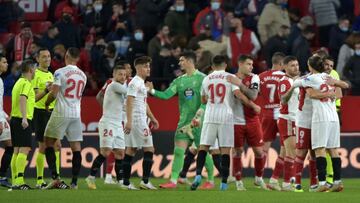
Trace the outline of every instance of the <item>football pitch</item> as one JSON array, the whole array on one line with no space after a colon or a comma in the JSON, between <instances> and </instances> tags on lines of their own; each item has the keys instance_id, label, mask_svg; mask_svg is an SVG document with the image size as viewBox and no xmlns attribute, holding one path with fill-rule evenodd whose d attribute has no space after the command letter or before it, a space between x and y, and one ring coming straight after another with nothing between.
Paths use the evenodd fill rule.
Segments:
<instances>
[{"instance_id":1,"label":"football pitch","mask_svg":"<svg viewBox=\"0 0 360 203\"><path fill-rule=\"evenodd\" d=\"M216 179L216 189L209 191L204 191L200 190L194 191L190 191L189 186L185 185L179 185L177 189L171 190L166 190L160 189L156 191L126 191L121 189L116 185L104 185L103 179L97 178L97 190L89 190L83 177L79 181L79 190L47 190L13 191L9 192L4 188L0 188L0 198L1 202L14 203L20 203L64 202L68 203L72 202L83 203L102 202L106 203L115 202L119 203L126 202L143 203L141 202L170 203L192 203L203 202L207 203L214 202L218 203L237 202L286 202L293 203L297 202L306 203L311 202L324 203L337 202L335 203L352 202L359 202L360 196L360 179L343 179L345 190L339 193L312 193L308 192L308 179L304 180L303 184L305 192L301 193L287 192L267 191L257 188L253 184L253 180L251 177L243 180L248 191L236 191L234 183L230 183L229 191L218 191L220 179ZM151 179L152 183L157 186L167 180L162 179ZM35 179L28 179L27 182L31 187L35 185ZM132 181L136 187L141 180L137 178L133 178ZM70 180L64 180L68 183Z\"/></svg>"}]
</instances>

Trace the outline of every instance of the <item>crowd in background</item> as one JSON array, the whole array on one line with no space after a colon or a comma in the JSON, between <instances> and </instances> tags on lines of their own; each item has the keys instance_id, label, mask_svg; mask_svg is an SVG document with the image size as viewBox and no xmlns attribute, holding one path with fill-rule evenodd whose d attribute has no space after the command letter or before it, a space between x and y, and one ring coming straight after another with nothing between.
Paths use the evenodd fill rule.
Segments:
<instances>
[{"instance_id":1,"label":"crowd in background","mask_svg":"<svg viewBox=\"0 0 360 203\"><path fill-rule=\"evenodd\" d=\"M241 53L253 56L255 60L255 72L258 73L271 68L271 56L278 51L296 56L299 61L302 74L307 72L307 60L315 49L325 49L335 61L336 69L342 79L350 81L354 95L360 94L360 19L358 6L354 0L229 0L86 0L51 0L48 9L46 29L42 34L33 29L34 22L24 20L24 11L15 0L2 0L0 4L0 36L9 33L14 35L8 40L0 43L0 53L5 53L11 69L4 76L5 95L10 95L12 87L20 74L19 63L28 57L36 60L37 49L44 46L51 51L52 59L50 70L54 71L64 66L64 57L67 47L77 47L81 49L81 58L78 65L87 75L89 80L85 92L85 96L94 96L112 72L113 67L121 60L132 64L135 58L142 55L147 55L153 58L151 78L157 89L165 89L173 79L182 74L178 64L178 57L183 50L193 50L197 56L197 68L207 74L211 67L212 56L219 54L227 55L229 59L228 67L230 72L236 72L236 60ZM19 33L13 33L11 28L14 24L19 26Z\"/></svg>"}]
</instances>

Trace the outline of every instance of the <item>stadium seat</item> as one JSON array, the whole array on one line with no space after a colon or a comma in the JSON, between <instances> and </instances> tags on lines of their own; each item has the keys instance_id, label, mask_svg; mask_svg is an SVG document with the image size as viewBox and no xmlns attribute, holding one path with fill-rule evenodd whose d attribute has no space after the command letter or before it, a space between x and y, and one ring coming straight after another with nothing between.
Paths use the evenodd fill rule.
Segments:
<instances>
[{"instance_id":1,"label":"stadium seat","mask_svg":"<svg viewBox=\"0 0 360 203\"><path fill-rule=\"evenodd\" d=\"M7 44L14 35L13 33L0 33L0 43L4 46Z\"/></svg>"},{"instance_id":2,"label":"stadium seat","mask_svg":"<svg viewBox=\"0 0 360 203\"><path fill-rule=\"evenodd\" d=\"M52 24L50 21L35 21L37 22L32 22L31 24L32 32L35 34L44 34Z\"/></svg>"},{"instance_id":3,"label":"stadium seat","mask_svg":"<svg viewBox=\"0 0 360 203\"><path fill-rule=\"evenodd\" d=\"M8 29L10 33L18 34L20 32L21 28L21 22L15 21L13 21L9 23L8 28Z\"/></svg>"}]
</instances>

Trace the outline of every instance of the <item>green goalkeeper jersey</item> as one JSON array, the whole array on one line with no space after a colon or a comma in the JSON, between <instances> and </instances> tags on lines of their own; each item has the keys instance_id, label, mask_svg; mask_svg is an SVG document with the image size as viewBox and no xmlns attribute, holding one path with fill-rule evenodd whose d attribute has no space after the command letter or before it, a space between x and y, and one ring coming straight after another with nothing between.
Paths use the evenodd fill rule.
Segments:
<instances>
[{"instance_id":1,"label":"green goalkeeper jersey","mask_svg":"<svg viewBox=\"0 0 360 203\"><path fill-rule=\"evenodd\" d=\"M185 125L189 124L194 117L197 111L201 105L201 93L200 95L201 90L202 82L206 75L197 70L193 74L189 76L190 75L185 74L176 78L165 91L155 91L154 96L163 99L168 99L177 94L178 96L179 107L180 117L177 128L179 129Z\"/></svg>"}]
</instances>

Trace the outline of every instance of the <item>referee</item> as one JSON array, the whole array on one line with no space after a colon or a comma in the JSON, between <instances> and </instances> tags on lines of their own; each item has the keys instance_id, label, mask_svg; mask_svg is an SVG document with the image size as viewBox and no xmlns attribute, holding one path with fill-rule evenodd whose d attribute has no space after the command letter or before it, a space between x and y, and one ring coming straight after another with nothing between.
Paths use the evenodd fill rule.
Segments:
<instances>
[{"instance_id":1,"label":"referee","mask_svg":"<svg viewBox=\"0 0 360 203\"><path fill-rule=\"evenodd\" d=\"M13 185L13 189L24 190L32 189L24 182L24 173L27 161L27 156L31 149L32 141L32 128L31 124L33 116L35 100L35 93L32 86L31 81L33 79L35 70L34 68L34 64L32 60L24 60L20 67L22 74L15 84L12 91L12 104L10 125L11 131L11 137L13 144L14 148L14 152L11 163L12 162L11 166L14 167L14 171L16 171L17 176Z\"/></svg>"}]
</instances>

